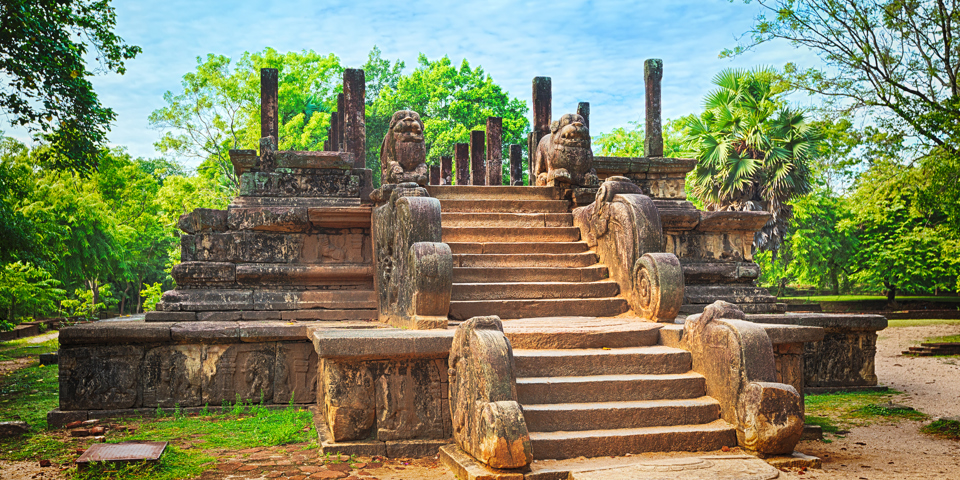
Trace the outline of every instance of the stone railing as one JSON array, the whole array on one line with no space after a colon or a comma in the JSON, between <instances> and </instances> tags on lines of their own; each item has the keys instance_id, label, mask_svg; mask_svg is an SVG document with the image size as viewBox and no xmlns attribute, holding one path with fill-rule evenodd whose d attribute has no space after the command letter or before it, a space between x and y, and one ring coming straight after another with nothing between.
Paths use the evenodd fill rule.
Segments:
<instances>
[{"instance_id":1,"label":"stone railing","mask_svg":"<svg viewBox=\"0 0 960 480\"><path fill-rule=\"evenodd\" d=\"M594 203L574 210L574 223L580 228L582 237L591 246L595 246L601 262L609 268L611 276L619 285L630 306L638 315L656 321L672 321L678 314L683 298L684 283L680 263L675 255L663 252L663 236L659 212L651 199L642 193L641 188L624 177L610 177L598 189Z\"/></svg>"}]
</instances>

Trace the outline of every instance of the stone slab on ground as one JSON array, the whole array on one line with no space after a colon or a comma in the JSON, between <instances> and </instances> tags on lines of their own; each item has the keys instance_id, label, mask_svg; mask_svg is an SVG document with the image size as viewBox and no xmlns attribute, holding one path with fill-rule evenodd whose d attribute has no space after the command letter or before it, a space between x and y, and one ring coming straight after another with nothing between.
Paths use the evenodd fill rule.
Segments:
<instances>
[{"instance_id":1,"label":"stone slab on ground","mask_svg":"<svg viewBox=\"0 0 960 480\"><path fill-rule=\"evenodd\" d=\"M780 472L762 460L744 455L738 456L695 456L656 460L642 460L633 465L588 471L572 471L569 479L576 480L698 480L706 478L720 480L765 480L777 478Z\"/></svg>"},{"instance_id":2,"label":"stone slab on ground","mask_svg":"<svg viewBox=\"0 0 960 480\"><path fill-rule=\"evenodd\" d=\"M822 464L821 459L815 456L807 455L795 450L792 455L787 455L764 458L765 462L779 469L798 468L822 468Z\"/></svg>"},{"instance_id":3,"label":"stone slab on ground","mask_svg":"<svg viewBox=\"0 0 960 480\"><path fill-rule=\"evenodd\" d=\"M494 469L482 464L469 455L464 452L454 444L451 444L440 447L439 457L442 463L450 469L459 480L524 480L524 472L519 470L508 470Z\"/></svg>"},{"instance_id":4,"label":"stone slab on ground","mask_svg":"<svg viewBox=\"0 0 960 480\"><path fill-rule=\"evenodd\" d=\"M663 325L638 318L557 317L543 317L507 321L503 323L504 332L514 349L614 348L657 344L658 331Z\"/></svg>"}]
</instances>

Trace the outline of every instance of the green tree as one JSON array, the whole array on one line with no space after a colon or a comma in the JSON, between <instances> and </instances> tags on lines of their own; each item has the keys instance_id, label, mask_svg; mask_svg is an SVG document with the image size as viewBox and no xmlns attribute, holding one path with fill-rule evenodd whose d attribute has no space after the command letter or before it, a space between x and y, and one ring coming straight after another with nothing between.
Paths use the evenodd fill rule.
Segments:
<instances>
[{"instance_id":1,"label":"green tree","mask_svg":"<svg viewBox=\"0 0 960 480\"><path fill-rule=\"evenodd\" d=\"M592 138L592 146L595 155L604 156L629 157L643 157L645 137L644 125L641 121L629 122L630 128L620 127L615 128L608 133L600 133ZM663 123L662 131L664 143L664 156L672 158L688 158L695 154L686 148L683 130L686 122L684 118L671 120L667 118Z\"/></svg>"},{"instance_id":2,"label":"green tree","mask_svg":"<svg viewBox=\"0 0 960 480\"><path fill-rule=\"evenodd\" d=\"M778 250L786 234L787 224L791 214L789 200L810 190L809 162L821 138L820 133L807 122L803 112L790 108L783 97L785 92L775 71L764 67L752 70L725 69L715 77L714 82L719 88L709 93L705 99L705 111L699 116L687 116L686 129L688 142L698 160L692 179L694 193L711 210L758 210L770 212L774 218L755 235L754 246L761 250Z\"/></svg>"},{"instance_id":3,"label":"green tree","mask_svg":"<svg viewBox=\"0 0 960 480\"><path fill-rule=\"evenodd\" d=\"M51 147L40 151L37 160L53 167L85 173L96 168L103 152L107 132L116 116L112 110L101 105L87 77L98 72L125 73L124 61L132 59L141 51L140 47L128 45L114 33L116 15L108 0L5 0L0 7L0 107L7 115L12 125L25 126L32 132L34 139ZM86 61L91 55L98 66L94 72L88 71Z\"/></svg>"},{"instance_id":4,"label":"green tree","mask_svg":"<svg viewBox=\"0 0 960 480\"><path fill-rule=\"evenodd\" d=\"M59 303L65 295L65 291L59 288L60 282L52 278L49 272L28 262L14 262L5 264L0 269L0 309L5 315L6 324L12 327L19 323L21 318L28 316L37 317L55 312Z\"/></svg>"},{"instance_id":5,"label":"green tree","mask_svg":"<svg viewBox=\"0 0 960 480\"><path fill-rule=\"evenodd\" d=\"M164 94L166 106L151 113L148 120L152 126L163 131L160 140L154 144L162 153L181 157L202 159L200 170L209 171L208 175L224 180L225 185L239 188L239 182L227 153L232 149L259 149L260 127L260 68L275 68L279 69L279 132L281 149L321 150L329 123L330 113L336 105L336 93L340 86L342 68L334 55L323 55L310 51L280 53L270 47L259 53L245 52L234 66L227 56L209 54L205 59L198 57L196 71L185 74L182 81L183 91L177 95L169 91Z\"/></svg>"},{"instance_id":6,"label":"green tree","mask_svg":"<svg viewBox=\"0 0 960 480\"><path fill-rule=\"evenodd\" d=\"M434 165L439 164L439 156L452 155L454 143L469 141L470 130L485 130L486 118L492 116L502 117L503 143L505 151L509 144L526 144L526 135L529 130L527 116L528 108L525 102L510 97L481 67L472 68L465 59L458 69L447 56L433 62L422 54L418 58L418 66L414 71L398 80L396 88L383 87L379 97L368 110L368 114L388 118L394 111L407 109L419 112L424 122L424 132L428 163ZM378 158L381 137L374 144L376 150L368 150L368 158ZM508 170L510 162L504 162L504 168Z\"/></svg>"},{"instance_id":7,"label":"green tree","mask_svg":"<svg viewBox=\"0 0 960 480\"><path fill-rule=\"evenodd\" d=\"M794 87L821 95L828 105L848 112L863 110L871 114L873 121L884 130L905 132L927 147L937 147L955 157L960 154L960 81L960 6L956 1L904 0L756 0L763 10L745 41L734 49L724 51L721 55L740 55L757 45L775 40L786 40L798 47L805 47L817 53L825 68L799 68L791 64L786 67L787 78Z\"/></svg>"}]
</instances>

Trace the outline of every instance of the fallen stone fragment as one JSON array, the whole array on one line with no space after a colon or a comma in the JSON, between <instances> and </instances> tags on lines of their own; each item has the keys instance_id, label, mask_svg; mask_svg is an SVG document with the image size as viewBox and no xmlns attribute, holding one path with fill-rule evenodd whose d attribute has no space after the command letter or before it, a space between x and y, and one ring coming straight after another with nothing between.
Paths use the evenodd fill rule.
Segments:
<instances>
[{"instance_id":1,"label":"fallen stone fragment","mask_svg":"<svg viewBox=\"0 0 960 480\"><path fill-rule=\"evenodd\" d=\"M50 467L51 465L51 461L47 459L44 459L39 461L39 466L42 467Z\"/></svg>"},{"instance_id":2,"label":"fallen stone fragment","mask_svg":"<svg viewBox=\"0 0 960 480\"><path fill-rule=\"evenodd\" d=\"M76 429L70 431L70 436L73 437L83 437L90 436L91 434L90 430L84 429Z\"/></svg>"},{"instance_id":3,"label":"fallen stone fragment","mask_svg":"<svg viewBox=\"0 0 960 480\"><path fill-rule=\"evenodd\" d=\"M105 427L101 426L96 426L98 427L94 427L89 431L93 435L103 435L106 431Z\"/></svg>"},{"instance_id":4,"label":"fallen stone fragment","mask_svg":"<svg viewBox=\"0 0 960 480\"><path fill-rule=\"evenodd\" d=\"M65 428L69 429L77 427L83 424L83 421L78 420L78 421L71 422L65 425Z\"/></svg>"},{"instance_id":5,"label":"fallen stone fragment","mask_svg":"<svg viewBox=\"0 0 960 480\"><path fill-rule=\"evenodd\" d=\"M7 421L3 422L0 422L0 438L19 436L29 432L29 427L27 423L22 421Z\"/></svg>"}]
</instances>

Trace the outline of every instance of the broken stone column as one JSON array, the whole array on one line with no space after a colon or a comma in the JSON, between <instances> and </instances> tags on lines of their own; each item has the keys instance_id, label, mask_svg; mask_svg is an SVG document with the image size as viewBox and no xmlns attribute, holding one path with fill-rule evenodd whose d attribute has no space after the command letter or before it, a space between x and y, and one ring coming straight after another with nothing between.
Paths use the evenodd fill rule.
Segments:
<instances>
[{"instance_id":1,"label":"broken stone column","mask_svg":"<svg viewBox=\"0 0 960 480\"><path fill-rule=\"evenodd\" d=\"M440 185L452 185L452 156L441 156L441 161L440 172L441 180Z\"/></svg>"},{"instance_id":2,"label":"broken stone column","mask_svg":"<svg viewBox=\"0 0 960 480\"><path fill-rule=\"evenodd\" d=\"M275 143L279 143L278 128L278 69L264 68L261 71L261 138L266 137L272 137Z\"/></svg>"},{"instance_id":3,"label":"broken stone column","mask_svg":"<svg viewBox=\"0 0 960 480\"><path fill-rule=\"evenodd\" d=\"M663 143L661 117L661 82L663 70L663 64L661 59L647 59L644 64L645 98L645 131L644 156L649 157L663 157Z\"/></svg>"},{"instance_id":4,"label":"broken stone column","mask_svg":"<svg viewBox=\"0 0 960 480\"><path fill-rule=\"evenodd\" d=\"M502 185L502 117L488 117L486 124L486 185L497 186Z\"/></svg>"},{"instance_id":5,"label":"broken stone column","mask_svg":"<svg viewBox=\"0 0 960 480\"><path fill-rule=\"evenodd\" d=\"M463 186L471 184L470 173L470 165L469 144L465 143L456 143L454 146L454 160L456 172L456 184Z\"/></svg>"},{"instance_id":6,"label":"broken stone column","mask_svg":"<svg viewBox=\"0 0 960 480\"><path fill-rule=\"evenodd\" d=\"M343 83L345 114L344 125L345 151L352 154L355 168L365 168L365 150L366 146L365 125L365 82L364 71L359 69L345 69L343 75Z\"/></svg>"},{"instance_id":7,"label":"broken stone column","mask_svg":"<svg viewBox=\"0 0 960 480\"><path fill-rule=\"evenodd\" d=\"M516 186L523 186L522 165L522 149L521 145L511 144L509 148L510 156L510 184Z\"/></svg>"},{"instance_id":8,"label":"broken stone column","mask_svg":"<svg viewBox=\"0 0 960 480\"><path fill-rule=\"evenodd\" d=\"M441 185L441 181L440 168L439 166L430 166L430 185Z\"/></svg>"},{"instance_id":9,"label":"broken stone column","mask_svg":"<svg viewBox=\"0 0 960 480\"><path fill-rule=\"evenodd\" d=\"M337 111L331 114L330 123L331 121L330 133L328 136L329 148L325 148L325 150L336 151L340 151L340 123L339 125L340 115Z\"/></svg>"},{"instance_id":10,"label":"broken stone column","mask_svg":"<svg viewBox=\"0 0 960 480\"><path fill-rule=\"evenodd\" d=\"M337 97L337 108L336 115L338 119L337 122L338 127L337 132L338 151L344 151L344 127L345 117L344 113L345 111L344 94L340 92Z\"/></svg>"},{"instance_id":11,"label":"broken stone column","mask_svg":"<svg viewBox=\"0 0 960 480\"><path fill-rule=\"evenodd\" d=\"M578 102L577 114L583 117L585 126L589 129L590 106L589 102Z\"/></svg>"},{"instance_id":12,"label":"broken stone column","mask_svg":"<svg viewBox=\"0 0 960 480\"><path fill-rule=\"evenodd\" d=\"M531 161L529 162L531 185L537 176L533 171L534 165L533 158L541 139L545 136L550 134L552 117L552 81L550 77L534 77L532 84L532 93L533 127L528 139L528 154Z\"/></svg>"},{"instance_id":13,"label":"broken stone column","mask_svg":"<svg viewBox=\"0 0 960 480\"><path fill-rule=\"evenodd\" d=\"M486 185L486 180L485 155L484 153L485 132L478 130L471 131L470 146L471 169L472 179L471 185Z\"/></svg>"}]
</instances>

